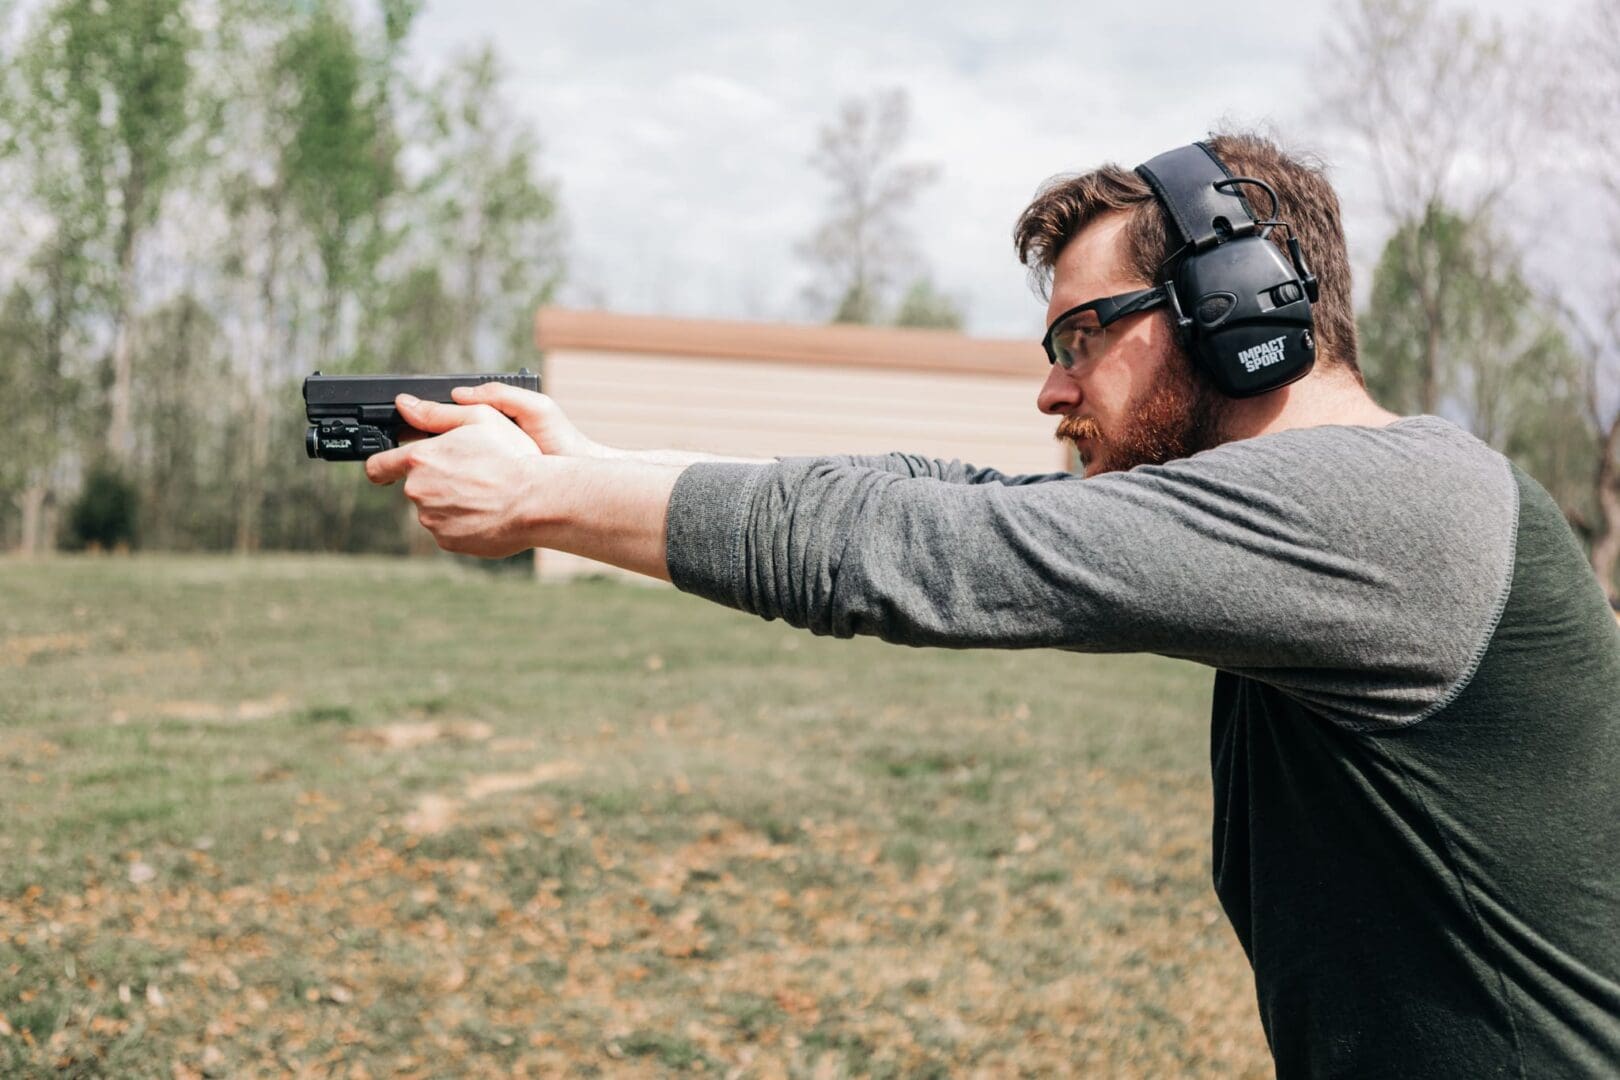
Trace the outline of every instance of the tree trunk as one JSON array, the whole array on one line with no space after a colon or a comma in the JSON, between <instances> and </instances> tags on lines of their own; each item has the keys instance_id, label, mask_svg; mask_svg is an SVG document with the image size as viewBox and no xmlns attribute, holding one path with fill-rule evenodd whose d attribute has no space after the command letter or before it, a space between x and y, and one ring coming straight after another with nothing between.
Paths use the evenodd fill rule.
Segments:
<instances>
[{"instance_id":1,"label":"tree trunk","mask_svg":"<svg viewBox=\"0 0 1620 1080\"><path fill-rule=\"evenodd\" d=\"M126 283L119 301L111 359L112 381L110 392L110 412L107 433L107 448L113 460L121 466L128 466L133 457L134 445L132 422L132 376L129 304L127 286L129 278L121 271L121 277Z\"/></svg>"},{"instance_id":2,"label":"tree trunk","mask_svg":"<svg viewBox=\"0 0 1620 1080\"><path fill-rule=\"evenodd\" d=\"M266 393L262 390L253 395L249 405L249 424L246 442L246 466L243 486L239 489L237 525L234 546L236 553L248 554L257 552L261 546L261 514L264 490L264 473L268 457L269 411Z\"/></svg>"},{"instance_id":3,"label":"tree trunk","mask_svg":"<svg viewBox=\"0 0 1620 1080\"><path fill-rule=\"evenodd\" d=\"M1440 345L1440 327L1437 319L1431 312L1426 320L1424 352L1423 379L1420 394L1420 413L1431 415L1436 413L1439 395L1438 376Z\"/></svg>"},{"instance_id":4,"label":"tree trunk","mask_svg":"<svg viewBox=\"0 0 1620 1080\"><path fill-rule=\"evenodd\" d=\"M476 352L476 342L483 302L482 294L484 262L486 243L482 219L480 218L477 239L467 257L467 290L463 306L460 349L460 370L470 372L477 371Z\"/></svg>"},{"instance_id":5,"label":"tree trunk","mask_svg":"<svg viewBox=\"0 0 1620 1080\"><path fill-rule=\"evenodd\" d=\"M26 487L15 499L21 514L21 529L18 552L26 557L42 554L47 550L45 531L47 504L51 495L48 486L42 482L35 482Z\"/></svg>"},{"instance_id":6,"label":"tree trunk","mask_svg":"<svg viewBox=\"0 0 1620 1080\"><path fill-rule=\"evenodd\" d=\"M1620 597L1614 582L1614 571L1620 556L1620 465L1617 461L1617 454L1620 450L1620 414L1610 424L1603 442L1600 460L1595 479L1596 495L1600 512L1600 521L1596 538L1591 551L1591 564L1600 584L1612 603Z\"/></svg>"},{"instance_id":7,"label":"tree trunk","mask_svg":"<svg viewBox=\"0 0 1620 1080\"><path fill-rule=\"evenodd\" d=\"M264 496L264 476L269 454L270 409L268 395L275 380L272 374L272 360L278 311L275 289L279 276L283 245L282 214L283 188L279 183L271 192L269 202L269 250L264 271L259 283L259 304L264 327L249 363L249 394L246 468L239 494L237 526L234 547L238 553L254 553L262 547L262 512Z\"/></svg>"},{"instance_id":8,"label":"tree trunk","mask_svg":"<svg viewBox=\"0 0 1620 1080\"><path fill-rule=\"evenodd\" d=\"M118 298L111 359L112 379L107 445L112 460L127 471L134 455L134 437L132 421L132 354L131 327L135 288L134 267L138 217L144 196L143 170L139 158L131 164L130 177L123 192L123 220L119 232L117 249L119 272Z\"/></svg>"},{"instance_id":9,"label":"tree trunk","mask_svg":"<svg viewBox=\"0 0 1620 1080\"><path fill-rule=\"evenodd\" d=\"M1424 315L1424 332L1422 378L1420 389L1419 410L1421 414L1433 415L1437 413L1440 393L1440 373L1443 325L1443 311L1444 267L1434 267L1432 276L1414 232L1409 241L1411 248L1408 258L1414 272L1414 279L1418 284L1419 299Z\"/></svg>"}]
</instances>

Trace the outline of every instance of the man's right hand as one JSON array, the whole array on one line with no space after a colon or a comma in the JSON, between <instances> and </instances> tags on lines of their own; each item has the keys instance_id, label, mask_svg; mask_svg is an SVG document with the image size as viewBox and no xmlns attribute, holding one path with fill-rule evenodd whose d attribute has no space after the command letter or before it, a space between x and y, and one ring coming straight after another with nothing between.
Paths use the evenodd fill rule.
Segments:
<instances>
[{"instance_id":1,"label":"man's right hand","mask_svg":"<svg viewBox=\"0 0 1620 1080\"><path fill-rule=\"evenodd\" d=\"M489 382L470 386L457 386L452 391L455 402L461 405L486 404L509 416L535 443L544 454L557 456L608 459L621 456L615 451L588 438L574 426L554 400L547 395L496 382Z\"/></svg>"}]
</instances>

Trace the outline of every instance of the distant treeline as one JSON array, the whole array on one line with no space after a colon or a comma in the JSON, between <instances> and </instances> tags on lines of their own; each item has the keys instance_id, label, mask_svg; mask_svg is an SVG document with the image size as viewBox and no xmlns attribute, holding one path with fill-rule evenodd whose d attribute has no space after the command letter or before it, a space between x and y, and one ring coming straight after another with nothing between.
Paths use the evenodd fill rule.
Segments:
<instances>
[{"instance_id":1,"label":"distant treeline","mask_svg":"<svg viewBox=\"0 0 1620 1080\"><path fill-rule=\"evenodd\" d=\"M186 550L294 549L399 551L430 544L394 493L356 482L352 469L312 466L303 459L297 382L310 371L510 369L533 361L531 314L557 290L565 270L557 193L539 168L536 134L507 101L493 51L469 52L430 79L407 58L419 0L54 0L12 17L0 37L0 363L0 417L9 442L0 460L0 548L33 551L92 543ZM1591 0L1564 26L1498 25L1430 0L1356 0L1318 47L1312 116L1341 176L1371 176L1390 228L1359 323L1363 370L1378 401L1402 413L1435 412L1462 423L1534 474L1558 500L1609 588L1620 545L1620 174L1620 0ZM807 161L832 187L824 222L797 250L815 279L805 296L833 320L959 326L961 301L935 291L903 216L937 169L902 158L911 104L899 90L847 101L807 148ZM1528 243L1566 245L1569 275L1537 281L1524 260ZM1546 194L1555 181L1589 212L1579 223L1552 213Z\"/></svg>"},{"instance_id":2,"label":"distant treeline","mask_svg":"<svg viewBox=\"0 0 1620 1080\"><path fill-rule=\"evenodd\" d=\"M0 461L0 544L30 550L93 542L173 549L404 550L410 541L397 493L371 490L348 469L313 467L303 459L298 381L311 371L492 369L533 363L532 312L554 292L564 272L556 192L538 168L536 135L508 102L492 50L462 54L431 82L409 64L406 47L419 5L413 0L365 4L255 0L55 0L18 19L0 46L0 180L8 240L0 250L0 417L10 437Z\"/></svg>"}]
</instances>

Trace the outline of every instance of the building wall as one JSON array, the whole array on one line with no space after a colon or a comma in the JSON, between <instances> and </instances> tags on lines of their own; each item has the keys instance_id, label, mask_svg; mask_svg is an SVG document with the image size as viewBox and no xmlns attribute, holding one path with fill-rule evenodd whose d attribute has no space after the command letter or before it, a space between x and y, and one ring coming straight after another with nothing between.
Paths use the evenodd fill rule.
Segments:
<instances>
[{"instance_id":1,"label":"building wall","mask_svg":"<svg viewBox=\"0 0 1620 1080\"><path fill-rule=\"evenodd\" d=\"M1037 345L1020 342L990 342L931 332L699 322L601 315L594 325L580 313L570 313L567 333L550 328L543 312L537 337L544 348L543 386L580 428L599 442L630 449L674 448L755 457L906 451L1019 473L1056 471L1070 466L1067 451L1051 437L1056 421L1035 411L1035 398L1046 369ZM616 570L572 556L550 551L537 553L537 568L543 580ZM847 350L826 350L826 336L843 337ZM699 355L706 346L730 355Z\"/></svg>"}]
</instances>

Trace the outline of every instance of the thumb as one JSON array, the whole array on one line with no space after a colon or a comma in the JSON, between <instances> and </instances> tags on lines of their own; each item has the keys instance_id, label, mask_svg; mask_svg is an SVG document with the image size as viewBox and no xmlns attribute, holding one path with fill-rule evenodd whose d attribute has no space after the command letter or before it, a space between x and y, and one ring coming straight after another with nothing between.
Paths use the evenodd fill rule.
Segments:
<instances>
[{"instance_id":1,"label":"thumb","mask_svg":"<svg viewBox=\"0 0 1620 1080\"><path fill-rule=\"evenodd\" d=\"M400 415L412 428L430 434L439 434L470 423L477 423L487 418L488 410L473 407L422 400L407 394L396 396L395 405Z\"/></svg>"},{"instance_id":2,"label":"thumb","mask_svg":"<svg viewBox=\"0 0 1620 1080\"><path fill-rule=\"evenodd\" d=\"M452 395L457 402L467 405L476 404L489 405L514 420L525 429L536 428L545 422L556 408L551 399L543 394L498 382L487 382L468 386L460 386L452 388Z\"/></svg>"}]
</instances>

